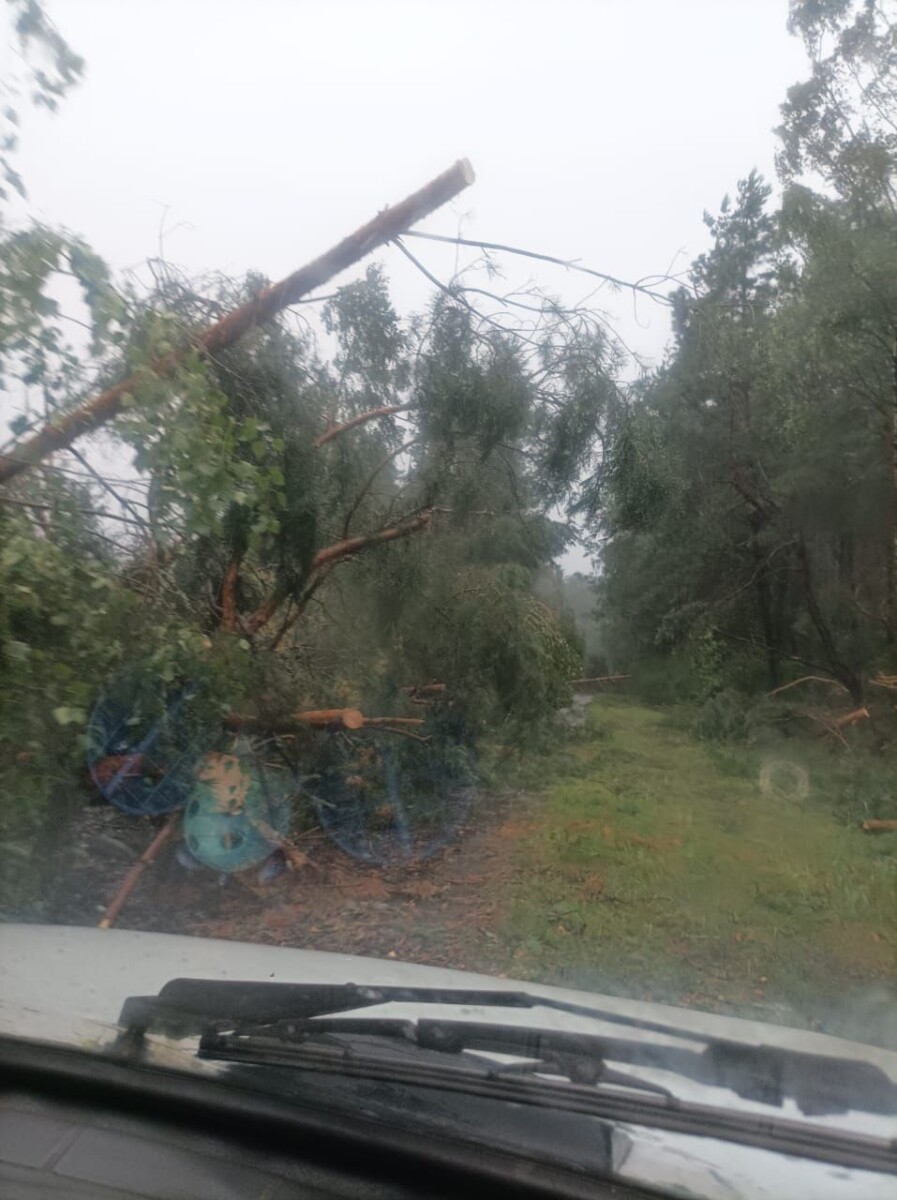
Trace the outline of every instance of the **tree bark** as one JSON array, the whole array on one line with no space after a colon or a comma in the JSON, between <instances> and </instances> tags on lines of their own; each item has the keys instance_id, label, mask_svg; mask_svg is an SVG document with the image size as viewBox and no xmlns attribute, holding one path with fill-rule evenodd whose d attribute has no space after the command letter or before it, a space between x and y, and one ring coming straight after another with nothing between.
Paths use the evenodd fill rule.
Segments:
<instances>
[{"instance_id":1,"label":"tree bark","mask_svg":"<svg viewBox=\"0 0 897 1200\"><path fill-rule=\"evenodd\" d=\"M876 833L893 832L897 831L897 820L889 819L870 819L862 822L861 827L864 832L871 833Z\"/></svg>"},{"instance_id":2,"label":"tree bark","mask_svg":"<svg viewBox=\"0 0 897 1200\"><path fill-rule=\"evenodd\" d=\"M429 508L406 524L383 529L371 534L344 539L319 551L313 561L313 567L317 569L328 563L340 560L372 546L382 544L405 537L428 528L432 521L433 509Z\"/></svg>"},{"instance_id":3,"label":"tree bark","mask_svg":"<svg viewBox=\"0 0 897 1200\"><path fill-rule=\"evenodd\" d=\"M428 508L409 521L368 534L341 540L318 551L312 562L311 573L333 565L340 561L368 548L403 538L428 528L432 521L434 509ZM285 598L275 591L256 611L244 619L243 625L248 632L256 633L271 619Z\"/></svg>"},{"instance_id":4,"label":"tree bark","mask_svg":"<svg viewBox=\"0 0 897 1200\"><path fill-rule=\"evenodd\" d=\"M887 463L891 489L891 520L886 559L886 604L888 641L892 643L897 633L897 344L896 342L891 362L892 370L892 389L891 402L886 431Z\"/></svg>"},{"instance_id":5,"label":"tree bark","mask_svg":"<svg viewBox=\"0 0 897 1200\"><path fill-rule=\"evenodd\" d=\"M344 433L380 417L387 416L410 410L414 405L407 404L403 405L385 406L368 410L341 424L332 426L324 433L318 436L313 443L315 448L319 449L330 441Z\"/></svg>"},{"instance_id":6,"label":"tree bark","mask_svg":"<svg viewBox=\"0 0 897 1200\"><path fill-rule=\"evenodd\" d=\"M831 631L822 612L815 592L805 539L801 533L797 539L795 551L808 614L820 640L828 664L832 673L845 687L858 707L863 706L863 687L861 679L839 656Z\"/></svg>"},{"instance_id":7,"label":"tree bark","mask_svg":"<svg viewBox=\"0 0 897 1200\"><path fill-rule=\"evenodd\" d=\"M234 559L229 563L222 581L220 592L221 628L228 632L237 632L239 628L239 618L237 598L237 591L239 580L240 563L239 559Z\"/></svg>"},{"instance_id":8,"label":"tree bark","mask_svg":"<svg viewBox=\"0 0 897 1200\"><path fill-rule=\"evenodd\" d=\"M304 728L323 730L332 729L355 730L368 727L388 729L392 726L421 727L425 721L421 718L393 717L367 717L359 710L351 708L312 710L293 714L283 719L269 719L239 712L231 712L224 717L224 727L231 732L263 732L271 734L284 734L295 733Z\"/></svg>"},{"instance_id":9,"label":"tree bark","mask_svg":"<svg viewBox=\"0 0 897 1200\"><path fill-rule=\"evenodd\" d=\"M755 587L758 607L763 635L767 648L767 669L771 688L777 688L781 682L781 661L778 646L778 629L774 617L768 567L760 547L754 543L754 556L760 560L757 570Z\"/></svg>"},{"instance_id":10,"label":"tree bark","mask_svg":"<svg viewBox=\"0 0 897 1200\"><path fill-rule=\"evenodd\" d=\"M407 231L409 227L443 205L472 183L475 177L470 163L464 158L402 202L384 210L373 219L319 257L276 284L270 286L208 328L187 346L163 356L151 363L148 369L157 376L170 376L191 349L212 355L232 344L249 331L267 322L278 313L376 249ZM139 388L145 373L145 367L74 410L54 419L24 443L14 447L10 454L0 456L0 483L6 483L55 451L68 446L79 437L105 424L122 410L125 397Z\"/></svg>"}]
</instances>

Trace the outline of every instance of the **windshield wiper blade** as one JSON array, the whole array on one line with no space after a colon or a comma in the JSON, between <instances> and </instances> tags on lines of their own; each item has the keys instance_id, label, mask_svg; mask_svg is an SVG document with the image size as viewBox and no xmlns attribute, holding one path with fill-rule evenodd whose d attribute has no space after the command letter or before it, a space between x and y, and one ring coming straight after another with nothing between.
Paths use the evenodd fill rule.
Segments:
<instances>
[{"instance_id":1,"label":"windshield wiper blade","mask_svg":"<svg viewBox=\"0 0 897 1200\"><path fill-rule=\"evenodd\" d=\"M277 983L175 979L166 984L156 997L130 997L121 1009L119 1051L137 1047L150 1027L174 1037L213 1033L258 1034L262 1028L285 1045L297 1034L308 1034L307 1024L324 1034L326 1021L338 1015L392 1002L484 1008L524 1009L545 1008L675 1039L687 1045L672 1046L658 1041L496 1024L480 1021L457 1022L414 1020L418 1045L420 1036L458 1038L460 1025L468 1050L478 1037L495 1052L528 1057L521 1047L538 1045L546 1053L575 1055L587 1071L603 1067L607 1060L671 1071L696 1082L728 1089L741 1098L779 1107L790 1097L807 1115L829 1115L853 1110L887 1115L897 1113L897 1084L875 1064L854 1059L742 1043L600 1008L519 991L475 989ZM351 1018L354 1031L389 1035L389 1017ZM338 1018L342 1033L350 1032L349 1018ZM408 1022L403 1022L401 1036L406 1037Z\"/></svg>"},{"instance_id":2,"label":"windshield wiper blade","mask_svg":"<svg viewBox=\"0 0 897 1200\"><path fill-rule=\"evenodd\" d=\"M198 1052L199 1057L232 1060L236 1052L243 1061L251 1061L259 1049L275 1060L280 1051L325 1046L339 1050L346 1058L355 1055L360 1036L365 1050L373 1039L398 1041L399 1047L425 1052L427 1062L434 1062L434 1056L453 1055L467 1069L492 1079L544 1074L579 1084L614 1084L667 1097L674 1104L676 1099L668 1088L607 1066L607 1056L654 1066L660 1065L650 1047L639 1047L638 1043L615 1042L620 1051L626 1046L630 1052L608 1053L615 1040L597 1039L593 1036L484 1022L431 1019L373 1018L348 1016L283 1021L261 1026L239 1026L232 1031L208 1030L202 1034ZM510 1063L483 1057L499 1054L517 1059Z\"/></svg>"},{"instance_id":3,"label":"windshield wiper blade","mask_svg":"<svg viewBox=\"0 0 897 1200\"><path fill-rule=\"evenodd\" d=\"M721 1139L747 1146L852 1168L897 1174L897 1141L775 1116L768 1116L680 1099L664 1088L608 1068L598 1059L590 1059L592 1078L587 1080L581 1056L565 1053L570 1047L556 1031L540 1031L540 1045L532 1044L535 1031L479 1023L347 1017L315 1019L235 1032L208 1031L201 1036L200 1057L229 1063L337 1073L409 1087L424 1087L531 1105L674 1132ZM463 1053L476 1047L480 1053L543 1053L543 1057L525 1064L491 1061ZM388 1044L398 1038L400 1048Z\"/></svg>"}]
</instances>

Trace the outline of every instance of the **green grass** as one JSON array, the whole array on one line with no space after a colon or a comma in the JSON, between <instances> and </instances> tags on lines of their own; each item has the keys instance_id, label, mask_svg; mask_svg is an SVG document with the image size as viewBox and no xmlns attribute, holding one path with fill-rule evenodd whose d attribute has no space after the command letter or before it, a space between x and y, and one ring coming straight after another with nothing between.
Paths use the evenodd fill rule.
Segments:
<instances>
[{"instance_id":1,"label":"green grass","mask_svg":"<svg viewBox=\"0 0 897 1200\"><path fill-rule=\"evenodd\" d=\"M763 751L714 746L694 740L682 711L651 709L624 701L602 699L591 705L587 732L564 752L575 768L551 775L565 757L545 760L548 783L518 850L518 869L507 901L504 933L514 974L602 990L871 1036L871 1009L884 1011L897 975L897 835L872 839L857 828L864 801L855 783L871 771L880 785L881 767L812 742L782 742ZM897 1028L876 1035L897 1041Z\"/></svg>"}]
</instances>

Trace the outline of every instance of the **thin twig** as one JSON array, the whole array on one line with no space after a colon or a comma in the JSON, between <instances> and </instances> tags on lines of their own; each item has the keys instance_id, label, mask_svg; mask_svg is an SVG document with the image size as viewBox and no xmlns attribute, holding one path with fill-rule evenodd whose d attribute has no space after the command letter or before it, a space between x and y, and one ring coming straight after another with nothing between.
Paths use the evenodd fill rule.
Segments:
<instances>
[{"instance_id":1,"label":"thin twig","mask_svg":"<svg viewBox=\"0 0 897 1200\"><path fill-rule=\"evenodd\" d=\"M581 265L575 260L566 260L553 256L505 244L407 230L403 236L411 237L485 250L507 253L522 257L544 262L596 278L614 287L643 294L658 303L669 306L672 302L669 297L656 293L639 281L632 283ZM679 282L675 277L655 277L662 281Z\"/></svg>"},{"instance_id":2,"label":"thin twig","mask_svg":"<svg viewBox=\"0 0 897 1200\"><path fill-rule=\"evenodd\" d=\"M420 735L403 728L398 728L386 725L380 725L379 729L384 732L402 736L424 744L429 744L432 738L427 735Z\"/></svg>"},{"instance_id":3,"label":"thin twig","mask_svg":"<svg viewBox=\"0 0 897 1200\"><path fill-rule=\"evenodd\" d=\"M110 513L104 510L98 510L77 508L72 510L82 515L93 516L116 521L140 528L145 531L145 522L136 520L117 514ZM59 510L61 506L44 502L28 501L13 497L3 496L0 500L0 506L7 504L28 509L54 512Z\"/></svg>"},{"instance_id":4,"label":"thin twig","mask_svg":"<svg viewBox=\"0 0 897 1200\"><path fill-rule=\"evenodd\" d=\"M407 441L394 450L390 452L377 463L359 489L354 500L347 513L343 525L343 538L348 539L351 521L357 510L362 500L369 490L379 473L394 459L417 443L419 438L415 437Z\"/></svg>"},{"instance_id":5,"label":"thin twig","mask_svg":"<svg viewBox=\"0 0 897 1200\"><path fill-rule=\"evenodd\" d=\"M85 469L90 476L104 489L145 528L147 532L151 532L149 525L129 500L119 494L109 481L104 478L74 446L68 446L67 450Z\"/></svg>"}]
</instances>

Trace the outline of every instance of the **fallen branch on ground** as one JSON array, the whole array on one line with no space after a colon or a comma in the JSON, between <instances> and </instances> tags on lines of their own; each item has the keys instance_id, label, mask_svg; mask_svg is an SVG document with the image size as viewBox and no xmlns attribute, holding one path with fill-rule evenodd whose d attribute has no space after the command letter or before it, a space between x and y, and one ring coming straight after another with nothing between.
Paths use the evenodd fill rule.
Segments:
<instances>
[{"instance_id":1,"label":"fallen branch on ground","mask_svg":"<svg viewBox=\"0 0 897 1200\"><path fill-rule=\"evenodd\" d=\"M290 870L299 870L310 864L311 860L308 855L293 844L291 840L274 829L267 821L260 817L247 814L252 825L273 848L282 850Z\"/></svg>"},{"instance_id":2,"label":"fallen branch on ground","mask_svg":"<svg viewBox=\"0 0 897 1200\"><path fill-rule=\"evenodd\" d=\"M570 680L571 686L576 686L594 683L615 682L630 678L629 674L617 674L615 675L609 675L598 677L593 677Z\"/></svg>"},{"instance_id":3,"label":"fallen branch on ground","mask_svg":"<svg viewBox=\"0 0 897 1200\"><path fill-rule=\"evenodd\" d=\"M364 719L364 725L372 727L393 725L418 726L424 724L423 718L394 717L372 717Z\"/></svg>"},{"instance_id":4,"label":"fallen branch on ground","mask_svg":"<svg viewBox=\"0 0 897 1200\"><path fill-rule=\"evenodd\" d=\"M861 707L839 716L833 716L829 714L820 714L805 710L799 714L820 725L825 732L834 737L843 745L845 749L849 748L848 744L843 735L843 730L866 719L870 719L869 708Z\"/></svg>"},{"instance_id":5,"label":"fallen branch on ground","mask_svg":"<svg viewBox=\"0 0 897 1200\"><path fill-rule=\"evenodd\" d=\"M98 925L99 929L109 929L115 921L145 870L154 862L158 855L173 835L179 819L179 813L173 813L159 832L125 877L112 900L107 907Z\"/></svg>"},{"instance_id":6,"label":"fallen branch on ground","mask_svg":"<svg viewBox=\"0 0 897 1200\"><path fill-rule=\"evenodd\" d=\"M796 686L809 682L816 682L835 687L845 692L848 690L841 682L834 679L822 676L812 675L808 675L780 686L767 693L770 698L778 695Z\"/></svg>"},{"instance_id":7,"label":"fallen branch on ground","mask_svg":"<svg viewBox=\"0 0 897 1200\"><path fill-rule=\"evenodd\" d=\"M408 738L423 744L428 744L431 740L430 735L422 735L412 732L405 728L398 728L391 725L382 724L377 727L384 732Z\"/></svg>"},{"instance_id":8,"label":"fallen branch on ground","mask_svg":"<svg viewBox=\"0 0 897 1200\"><path fill-rule=\"evenodd\" d=\"M861 828L864 832L871 833L876 833L893 832L897 831L897 820L891 819L870 819L861 822Z\"/></svg>"},{"instance_id":9,"label":"fallen branch on ground","mask_svg":"<svg viewBox=\"0 0 897 1200\"><path fill-rule=\"evenodd\" d=\"M859 722L870 718L869 708L861 707L833 719L833 724L840 730L853 725Z\"/></svg>"}]
</instances>

